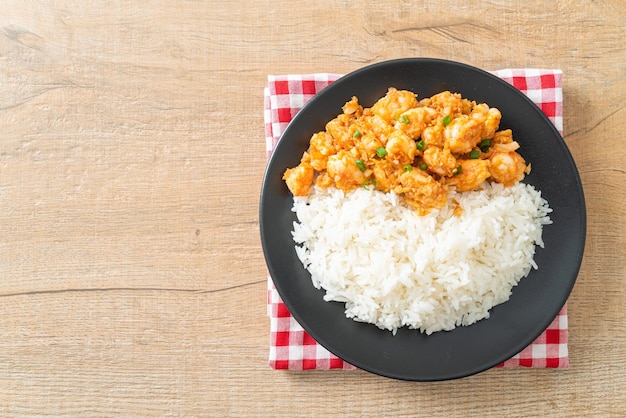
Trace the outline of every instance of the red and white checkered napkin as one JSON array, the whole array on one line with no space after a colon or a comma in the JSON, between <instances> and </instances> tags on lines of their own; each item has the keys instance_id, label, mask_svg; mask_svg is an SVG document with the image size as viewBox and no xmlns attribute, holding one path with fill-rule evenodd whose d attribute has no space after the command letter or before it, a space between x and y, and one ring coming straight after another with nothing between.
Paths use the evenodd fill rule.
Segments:
<instances>
[{"instance_id":1,"label":"red and white checkered napkin","mask_svg":"<svg viewBox=\"0 0 626 418\"><path fill-rule=\"evenodd\" d=\"M291 315L279 295L270 277L268 277L268 314L270 318L270 342L269 365L275 369L303 370L316 369L356 369L329 352L308 335ZM318 74L268 76L268 85L265 89L264 112L267 156L269 157L274 147L290 121L303 105L322 89L337 79L342 75L322 73ZM559 70L529 69L505 69L491 72L513 85L535 102L549 118L561 133L563 128L563 108L561 82L563 73ZM564 306L560 313L544 332L532 343L518 354L497 367L521 366L530 367L561 368L569 367L567 342L568 334L567 306Z\"/></svg>"}]
</instances>

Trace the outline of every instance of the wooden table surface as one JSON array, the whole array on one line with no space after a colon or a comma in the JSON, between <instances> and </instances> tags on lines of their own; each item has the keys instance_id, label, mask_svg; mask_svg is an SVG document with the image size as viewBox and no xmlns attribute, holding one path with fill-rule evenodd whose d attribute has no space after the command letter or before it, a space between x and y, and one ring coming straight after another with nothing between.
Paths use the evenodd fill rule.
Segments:
<instances>
[{"instance_id":1,"label":"wooden table surface","mask_svg":"<svg viewBox=\"0 0 626 418\"><path fill-rule=\"evenodd\" d=\"M626 416L625 220L626 43L626 6L622 0L573 1L362 1L146 1L140 2L3 0L0 7L0 414L4 416L366 416ZM266 270L259 237L258 202L265 161L262 94L268 74L324 72L345 73L375 62L400 57L430 57L452 59L489 70L522 67L558 68L564 71L564 138L576 161L586 192L588 227L585 258L569 302L569 370L495 369L465 379L434 383L405 383L358 371L276 372L267 367L269 322L266 313Z\"/></svg>"}]
</instances>

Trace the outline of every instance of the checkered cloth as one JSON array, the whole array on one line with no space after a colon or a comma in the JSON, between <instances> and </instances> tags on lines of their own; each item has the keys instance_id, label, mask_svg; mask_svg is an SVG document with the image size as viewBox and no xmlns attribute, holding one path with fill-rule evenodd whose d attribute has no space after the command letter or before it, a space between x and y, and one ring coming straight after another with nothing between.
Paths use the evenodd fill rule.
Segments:
<instances>
[{"instance_id":1,"label":"checkered cloth","mask_svg":"<svg viewBox=\"0 0 626 418\"><path fill-rule=\"evenodd\" d=\"M356 369L353 365L347 363L332 354L314 340L291 315L279 295L270 277L268 277L268 314L270 318L270 341L269 366L275 369L303 370L318 369ZM268 76L268 85L265 89L264 112L267 158L270 156L281 135L291 120L304 104L317 94L320 90L339 78L339 74L320 73L316 74ZM563 73L559 70L529 69L505 69L491 72L516 87L538 105L562 134L563 124L563 108L561 82ZM552 323L536 340L518 354L498 365L498 367L511 367L516 366L550 368L569 368L567 343L568 333L567 307L564 306Z\"/></svg>"}]
</instances>

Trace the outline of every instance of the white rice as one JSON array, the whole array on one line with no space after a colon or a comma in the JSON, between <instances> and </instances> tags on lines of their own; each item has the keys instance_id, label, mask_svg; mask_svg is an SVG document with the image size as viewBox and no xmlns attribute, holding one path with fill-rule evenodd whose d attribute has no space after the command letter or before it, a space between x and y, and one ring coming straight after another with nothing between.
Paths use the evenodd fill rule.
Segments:
<instances>
[{"instance_id":1,"label":"white rice","mask_svg":"<svg viewBox=\"0 0 626 418\"><path fill-rule=\"evenodd\" d=\"M491 308L508 300L515 285L537 266L533 260L536 245L543 247L542 226L550 223L548 202L532 186L521 183L508 188L496 183L474 192L450 192L448 202L455 198L464 211L461 216L453 216L454 203L421 218L395 194L367 190L360 188L348 193L335 189L313 189L308 197L294 197L294 209L300 222L294 222L293 236L298 256L311 275L314 287L326 289L325 301L345 302L345 315L355 320L374 324L395 334L398 328L406 326L428 334L471 324L488 316Z\"/></svg>"}]
</instances>

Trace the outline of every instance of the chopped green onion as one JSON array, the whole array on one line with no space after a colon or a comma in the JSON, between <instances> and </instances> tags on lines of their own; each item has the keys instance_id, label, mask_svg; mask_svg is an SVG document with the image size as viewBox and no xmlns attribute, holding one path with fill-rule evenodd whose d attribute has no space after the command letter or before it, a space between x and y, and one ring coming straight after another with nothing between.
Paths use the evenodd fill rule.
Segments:
<instances>
[{"instance_id":1,"label":"chopped green onion","mask_svg":"<svg viewBox=\"0 0 626 418\"><path fill-rule=\"evenodd\" d=\"M453 175L458 175L462 173L462 166L460 165L456 167L453 172Z\"/></svg>"},{"instance_id":2,"label":"chopped green onion","mask_svg":"<svg viewBox=\"0 0 626 418\"><path fill-rule=\"evenodd\" d=\"M413 167L412 165L408 164L407 164L403 166L403 172L408 172L412 171Z\"/></svg>"},{"instance_id":3,"label":"chopped green onion","mask_svg":"<svg viewBox=\"0 0 626 418\"><path fill-rule=\"evenodd\" d=\"M475 150L472 150L469 155L469 158L472 159L478 159L480 155L479 151Z\"/></svg>"},{"instance_id":4,"label":"chopped green onion","mask_svg":"<svg viewBox=\"0 0 626 418\"><path fill-rule=\"evenodd\" d=\"M353 133L353 137L355 138L359 138L361 136L361 132L358 130L357 130Z\"/></svg>"},{"instance_id":5,"label":"chopped green onion","mask_svg":"<svg viewBox=\"0 0 626 418\"><path fill-rule=\"evenodd\" d=\"M448 115L446 115L443 119L443 124L444 126L448 126L451 122L451 117Z\"/></svg>"},{"instance_id":6,"label":"chopped green onion","mask_svg":"<svg viewBox=\"0 0 626 418\"><path fill-rule=\"evenodd\" d=\"M485 152L490 148L491 144L491 140L487 138L488 139L484 139L480 142L479 147L483 153L484 152Z\"/></svg>"},{"instance_id":7,"label":"chopped green onion","mask_svg":"<svg viewBox=\"0 0 626 418\"><path fill-rule=\"evenodd\" d=\"M384 147L380 147L376 149L376 153L378 157L382 158L386 156L387 154L387 152L385 148Z\"/></svg>"},{"instance_id":8,"label":"chopped green onion","mask_svg":"<svg viewBox=\"0 0 626 418\"><path fill-rule=\"evenodd\" d=\"M421 165L420 163L420 169L425 170L429 169L428 168L428 165L426 163L422 163Z\"/></svg>"},{"instance_id":9,"label":"chopped green onion","mask_svg":"<svg viewBox=\"0 0 626 418\"><path fill-rule=\"evenodd\" d=\"M356 164L360 171L365 171L366 169L366 167L363 161L359 159L357 161L356 159Z\"/></svg>"},{"instance_id":10,"label":"chopped green onion","mask_svg":"<svg viewBox=\"0 0 626 418\"><path fill-rule=\"evenodd\" d=\"M410 121L407 115L401 115L398 119L398 121L404 124L408 124Z\"/></svg>"},{"instance_id":11,"label":"chopped green onion","mask_svg":"<svg viewBox=\"0 0 626 418\"><path fill-rule=\"evenodd\" d=\"M416 146L418 150L423 150L425 147L425 143L424 139L422 139L416 143Z\"/></svg>"},{"instance_id":12,"label":"chopped green onion","mask_svg":"<svg viewBox=\"0 0 626 418\"><path fill-rule=\"evenodd\" d=\"M367 178L363 183L363 188L367 189L368 184L369 185L373 185L374 187L374 189L377 185L376 180L372 178Z\"/></svg>"}]
</instances>

